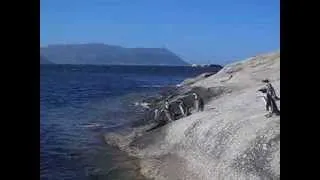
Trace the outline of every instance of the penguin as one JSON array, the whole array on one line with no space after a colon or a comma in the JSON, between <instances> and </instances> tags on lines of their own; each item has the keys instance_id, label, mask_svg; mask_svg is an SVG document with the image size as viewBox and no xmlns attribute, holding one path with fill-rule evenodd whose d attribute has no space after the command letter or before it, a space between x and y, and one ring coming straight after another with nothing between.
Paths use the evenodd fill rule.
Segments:
<instances>
[{"instance_id":1,"label":"penguin","mask_svg":"<svg viewBox=\"0 0 320 180\"><path fill-rule=\"evenodd\" d=\"M168 100L165 101L164 110L165 114L169 122L172 122L173 121L172 116L171 108L170 104Z\"/></svg>"},{"instance_id":2,"label":"penguin","mask_svg":"<svg viewBox=\"0 0 320 180\"><path fill-rule=\"evenodd\" d=\"M194 105L197 112L205 110L204 109L204 103L202 98L198 96L199 95L195 93L191 94L194 96Z\"/></svg>"},{"instance_id":3,"label":"penguin","mask_svg":"<svg viewBox=\"0 0 320 180\"><path fill-rule=\"evenodd\" d=\"M265 116L269 118L270 117L274 115L280 116L280 110L278 108L274 98L272 96L270 90L269 92L267 88L262 88L258 90L258 91L262 92L264 96L263 96L265 103L266 107L266 111L270 112L266 115Z\"/></svg>"},{"instance_id":4,"label":"penguin","mask_svg":"<svg viewBox=\"0 0 320 180\"><path fill-rule=\"evenodd\" d=\"M257 96L260 97L263 99L264 104L267 105L267 97L266 94L263 93L267 91L262 90L264 89L260 89L257 91L263 94ZM266 111L268 111L268 110L267 106L266 107Z\"/></svg>"},{"instance_id":5,"label":"penguin","mask_svg":"<svg viewBox=\"0 0 320 180\"><path fill-rule=\"evenodd\" d=\"M157 107L154 111L154 120L157 121L159 117L159 113L160 115L159 110Z\"/></svg>"},{"instance_id":6,"label":"penguin","mask_svg":"<svg viewBox=\"0 0 320 180\"><path fill-rule=\"evenodd\" d=\"M264 79L264 80L261 81L266 84L266 85L265 89L266 88L268 92L266 93L270 94L273 99L277 101L281 99L277 96L274 88L268 79Z\"/></svg>"},{"instance_id":7,"label":"penguin","mask_svg":"<svg viewBox=\"0 0 320 180\"><path fill-rule=\"evenodd\" d=\"M177 102L181 113L183 117L186 117L188 113L187 114L187 109L182 99L178 99Z\"/></svg>"},{"instance_id":8,"label":"penguin","mask_svg":"<svg viewBox=\"0 0 320 180\"><path fill-rule=\"evenodd\" d=\"M167 124L168 122L160 118L160 122L159 120L158 122L159 119L156 121L158 121L157 124L149 129L145 131L148 132L149 132L161 127ZM160 111L159 114L159 118L161 114L162 116L162 112L164 111Z\"/></svg>"},{"instance_id":9,"label":"penguin","mask_svg":"<svg viewBox=\"0 0 320 180\"><path fill-rule=\"evenodd\" d=\"M167 124L169 122L164 119L163 120L163 116L166 116L162 113L164 113L164 109L162 108L156 108L154 111L155 115L154 113L154 119L156 123L154 126L147 130L145 131L148 132L149 132L161 127Z\"/></svg>"}]
</instances>

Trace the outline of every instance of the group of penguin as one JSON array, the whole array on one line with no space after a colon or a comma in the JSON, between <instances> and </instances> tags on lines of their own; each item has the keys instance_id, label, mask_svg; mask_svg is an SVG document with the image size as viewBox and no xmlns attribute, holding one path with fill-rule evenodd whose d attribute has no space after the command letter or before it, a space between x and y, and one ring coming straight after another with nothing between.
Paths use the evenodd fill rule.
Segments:
<instances>
[{"instance_id":1,"label":"group of penguin","mask_svg":"<svg viewBox=\"0 0 320 180\"><path fill-rule=\"evenodd\" d=\"M270 113L264 115L268 118L274 115L279 116L280 116L280 111L278 107L277 106L276 101L280 100L280 99L276 94L274 89L268 79L262 80L262 82L266 84L266 86L257 90L262 93L263 93L263 98L265 103L266 111ZM164 104L164 107L160 109L162 110L156 108L154 111L154 121L158 121L159 118L161 113L165 113L166 121L161 121L155 126L148 130L146 131L150 131L155 129L175 120L176 120L174 111L172 109L171 105L167 99ZM193 99L193 106L196 112L203 111L204 109L204 102L202 98L196 93L192 93ZM189 107L187 107L182 99L179 99L173 102L177 103L180 111L180 116L181 114L183 118L191 114L190 111Z\"/></svg>"},{"instance_id":2,"label":"group of penguin","mask_svg":"<svg viewBox=\"0 0 320 180\"><path fill-rule=\"evenodd\" d=\"M157 107L154 111L154 120L157 121L158 121L159 117L160 117L161 113L164 113L166 120L164 121L160 121L156 126L146 131L150 131L154 129L155 129L175 120L176 120L176 115L172 107L172 103L171 105L167 99L164 103L164 104L163 108L159 109ZM204 109L204 102L202 98L196 93L192 93L193 99L193 106L196 112L203 111ZM183 117L185 117L191 114L190 112L190 108L186 106L183 100L181 99L177 99L179 100L174 101L174 103L177 103L180 113L179 115Z\"/></svg>"},{"instance_id":3,"label":"group of penguin","mask_svg":"<svg viewBox=\"0 0 320 180\"><path fill-rule=\"evenodd\" d=\"M197 112L202 111L203 111L204 107L204 103L202 98L196 93L192 93L194 105L194 107ZM174 113L172 109L171 105L168 100L166 100L164 106L163 111L165 114L168 121L171 122L175 119L174 117ZM178 105L180 112L180 114L184 117L190 115L190 109L187 107L182 99L179 99L175 101ZM155 115L154 119L157 120L158 116L158 113L155 113ZM155 111L159 112L158 110Z\"/></svg>"}]
</instances>

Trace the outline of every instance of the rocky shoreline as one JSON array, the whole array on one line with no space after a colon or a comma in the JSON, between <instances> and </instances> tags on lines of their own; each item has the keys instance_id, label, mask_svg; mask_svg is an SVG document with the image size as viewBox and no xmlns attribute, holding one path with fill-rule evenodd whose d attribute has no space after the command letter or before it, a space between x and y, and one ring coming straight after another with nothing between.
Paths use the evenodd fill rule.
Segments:
<instances>
[{"instance_id":1,"label":"rocky shoreline","mask_svg":"<svg viewBox=\"0 0 320 180\"><path fill-rule=\"evenodd\" d=\"M119 148L123 151L128 152L132 151L130 143L134 143L134 140L143 135L147 134L146 130L158 122L159 121L154 121L153 116L153 110L160 107L164 104L165 100L169 100L170 102L174 102L177 98L182 98L188 107L193 107L193 101L191 95L192 92L196 92L198 94L207 101L208 101L215 96L217 96L225 90L221 88L211 88L213 89L207 88L207 89L199 87L192 87L184 81L181 83L182 85L174 87L166 87L158 96L150 97L141 100L141 102L136 104L137 105L144 109L144 116L143 118L132 123L132 126L126 128L120 131L105 134L105 140L108 144ZM193 79L198 79L210 73L203 73ZM173 108L177 111L177 106ZM188 81L192 80L192 78L186 80ZM172 103L173 107L176 104Z\"/></svg>"},{"instance_id":2,"label":"rocky shoreline","mask_svg":"<svg viewBox=\"0 0 320 180\"><path fill-rule=\"evenodd\" d=\"M168 99L174 101L178 98L183 98L187 106L190 107L193 105L192 99L188 96L191 92L195 92L208 101L210 99L215 95L216 96L224 90L216 88L215 90L211 89L206 89L199 87L191 87L190 85L200 79L203 79L210 76L215 73L204 73L194 78L187 79L180 84L176 86L167 87L163 89L158 96L149 97L142 99L140 103L136 103L137 106L141 106L142 109L144 109L144 118L137 121L133 122L132 126L129 127L120 131L105 134L104 138L107 144L117 148L122 151L127 153L130 156L139 158L137 151L139 151L136 146L140 146L139 143L139 137L143 136L147 136L155 132L160 131L157 129L151 132L147 132L148 129L158 123L153 120L153 109L158 108L163 105L165 100ZM137 166L136 170L137 178L140 179L149 179L143 176L141 167L138 167L139 163L137 159L135 165ZM151 135L149 139L153 139Z\"/></svg>"},{"instance_id":3,"label":"rocky shoreline","mask_svg":"<svg viewBox=\"0 0 320 180\"><path fill-rule=\"evenodd\" d=\"M280 117L274 117L267 120L264 115L263 103L255 97L256 89L261 85L260 80L268 77L280 93L280 51L250 58L228 65L215 74L203 74L197 77L186 80L177 87L169 90L159 97L147 99L143 101L152 109L159 106L166 98L173 102L178 98L183 98L187 106L193 106L192 99L187 95L194 91L205 100L205 112L197 112L156 129L150 132L145 132L156 123L151 118L150 111L146 111L143 123L138 123L134 126L117 133L109 133L104 136L106 143L116 147L134 157L140 159L140 173L147 178L156 179L254 179L280 179Z\"/></svg>"}]
</instances>

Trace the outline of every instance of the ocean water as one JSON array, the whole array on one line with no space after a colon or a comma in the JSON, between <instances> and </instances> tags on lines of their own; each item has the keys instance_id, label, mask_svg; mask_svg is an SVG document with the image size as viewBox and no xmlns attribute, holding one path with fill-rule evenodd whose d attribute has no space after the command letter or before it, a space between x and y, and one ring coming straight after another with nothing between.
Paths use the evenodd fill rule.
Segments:
<instances>
[{"instance_id":1,"label":"ocean water","mask_svg":"<svg viewBox=\"0 0 320 180\"><path fill-rule=\"evenodd\" d=\"M204 72L214 72L218 70L214 68L170 67L136 66L101 66L79 65L41 65L40 74L40 180L63 180L72 179L76 180L99 179L139 179L136 168L136 160L122 152L105 144L103 140L103 134L110 131L114 131L131 125L132 122L140 118L138 112L140 107L135 106L135 102L140 101L144 98L159 93L164 87L178 84L186 78L195 76Z\"/></svg>"}]
</instances>

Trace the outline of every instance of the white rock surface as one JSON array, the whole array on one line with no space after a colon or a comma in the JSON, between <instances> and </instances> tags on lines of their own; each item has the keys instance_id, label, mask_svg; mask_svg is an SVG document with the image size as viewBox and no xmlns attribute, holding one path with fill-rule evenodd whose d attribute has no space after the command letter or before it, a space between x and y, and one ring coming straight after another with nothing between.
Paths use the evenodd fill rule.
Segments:
<instances>
[{"instance_id":1,"label":"white rock surface","mask_svg":"<svg viewBox=\"0 0 320 180\"><path fill-rule=\"evenodd\" d=\"M269 118L264 117L266 113L263 101L257 97L257 89L264 85L261 80L267 78L271 81L278 95L280 96L280 52L275 52L250 58L246 60L228 65L216 74L207 78L195 82L192 86L201 86L207 88L222 86L231 91L208 102L205 106L204 112L195 113L165 126L158 130L147 135L142 136L136 140L135 145L136 150L133 155L141 158L141 173L147 177L159 180L193 180L197 179L206 180L236 180L280 179L280 117L276 116ZM280 109L280 100L278 104Z\"/></svg>"}]
</instances>

